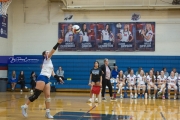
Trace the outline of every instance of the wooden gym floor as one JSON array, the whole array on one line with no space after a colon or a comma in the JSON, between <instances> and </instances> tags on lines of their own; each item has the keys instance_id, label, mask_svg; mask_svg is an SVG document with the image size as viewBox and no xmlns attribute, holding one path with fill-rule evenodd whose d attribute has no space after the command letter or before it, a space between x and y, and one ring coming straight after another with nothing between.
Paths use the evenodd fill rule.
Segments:
<instances>
[{"instance_id":1,"label":"wooden gym floor","mask_svg":"<svg viewBox=\"0 0 180 120\"><path fill-rule=\"evenodd\" d=\"M118 99L117 102L109 102L109 94L106 94L107 102L102 102L98 104L91 103L87 103L89 93L68 93L56 92L51 94L52 101L51 104L51 113L55 118L57 120L180 120L180 100L166 100L158 99L154 100L144 99L146 100L138 99ZM27 98L31 94L28 92L22 92L24 93L16 92L7 92L5 93L0 93L0 120L42 120L46 118L44 117L45 111L44 98L43 93L34 103L30 104L28 111L28 118L24 118L21 114L20 106L25 102Z\"/></svg>"}]
</instances>

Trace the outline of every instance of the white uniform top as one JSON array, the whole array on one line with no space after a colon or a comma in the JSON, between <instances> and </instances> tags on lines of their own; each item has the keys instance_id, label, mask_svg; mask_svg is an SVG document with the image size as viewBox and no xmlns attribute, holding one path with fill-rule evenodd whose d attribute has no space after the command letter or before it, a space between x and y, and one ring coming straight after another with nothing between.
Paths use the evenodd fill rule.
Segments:
<instances>
[{"instance_id":1,"label":"white uniform top","mask_svg":"<svg viewBox=\"0 0 180 120\"><path fill-rule=\"evenodd\" d=\"M148 82L152 83L152 79L148 74L147 78L147 82ZM154 82L155 80L155 75L154 77Z\"/></svg>"},{"instance_id":2,"label":"white uniform top","mask_svg":"<svg viewBox=\"0 0 180 120\"><path fill-rule=\"evenodd\" d=\"M65 42L70 42L70 36L73 36L73 32L72 31L68 31L65 35Z\"/></svg>"},{"instance_id":3,"label":"white uniform top","mask_svg":"<svg viewBox=\"0 0 180 120\"><path fill-rule=\"evenodd\" d=\"M129 36L132 36L131 31L128 31L120 30L120 34L122 35L122 39L119 41L124 42L128 42L129 40Z\"/></svg>"},{"instance_id":4,"label":"white uniform top","mask_svg":"<svg viewBox=\"0 0 180 120\"><path fill-rule=\"evenodd\" d=\"M88 42L89 40L89 36L88 38L87 32L84 32L84 35L82 31L80 31L79 34L79 36L82 36L82 41L84 42Z\"/></svg>"},{"instance_id":5,"label":"white uniform top","mask_svg":"<svg viewBox=\"0 0 180 120\"><path fill-rule=\"evenodd\" d=\"M143 76L142 77L139 73L137 76L138 81L141 85L145 84L145 79L142 78L145 78L145 75Z\"/></svg>"},{"instance_id":6,"label":"white uniform top","mask_svg":"<svg viewBox=\"0 0 180 120\"><path fill-rule=\"evenodd\" d=\"M178 78L179 75L177 71L175 74L175 76Z\"/></svg>"},{"instance_id":7,"label":"white uniform top","mask_svg":"<svg viewBox=\"0 0 180 120\"><path fill-rule=\"evenodd\" d=\"M43 63L40 75L43 75L48 77L49 79L51 75L53 70L53 65L51 60L49 57L46 61L46 57L43 62Z\"/></svg>"},{"instance_id":8,"label":"white uniform top","mask_svg":"<svg viewBox=\"0 0 180 120\"><path fill-rule=\"evenodd\" d=\"M178 84L180 87L180 76L178 76Z\"/></svg>"},{"instance_id":9,"label":"white uniform top","mask_svg":"<svg viewBox=\"0 0 180 120\"><path fill-rule=\"evenodd\" d=\"M148 41L145 37L144 40L146 42L152 42L153 34L152 30L148 31L146 34L146 36L149 36L150 34L150 39Z\"/></svg>"},{"instance_id":10,"label":"white uniform top","mask_svg":"<svg viewBox=\"0 0 180 120\"><path fill-rule=\"evenodd\" d=\"M124 76L123 74L123 79L121 78L119 80L119 75L117 75L118 80L121 82L123 82L123 80L124 79L126 79L125 74Z\"/></svg>"},{"instance_id":11,"label":"white uniform top","mask_svg":"<svg viewBox=\"0 0 180 120\"><path fill-rule=\"evenodd\" d=\"M160 74L157 79L157 80L161 82L165 82L167 79L167 78L164 74L163 78Z\"/></svg>"},{"instance_id":12,"label":"white uniform top","mask_svg":"<svg viewBox=\"0 0 180 120\"><path fill-rule=\"evenodd\" d=\"M136 78L136 76L135 75L131 76L129 73L127 76L127 78L131 85L132 83L132 85L135 84Z\"/></svg>"},{"instance_id":13,"label":"white uniform top","mask_svg":"<svg viewBox=\"0 0 180 120\"><path fill-rule=\"evenodd\" d=\"M177 78L175 75L173 78L170 76L168 78L169 84L176 84Z\"/></svg>"},{"instance_id":14,"label":"white uniform top","mask_svg":"<svg viewBox=\"0 0 180 120\"><path fill-rule=\"evenodd\" d=\"M110 40L110 36L108 31L106 30L102 30L101 35L104 37L101 39L106 40Z\"/></svg>"}]
</instances>

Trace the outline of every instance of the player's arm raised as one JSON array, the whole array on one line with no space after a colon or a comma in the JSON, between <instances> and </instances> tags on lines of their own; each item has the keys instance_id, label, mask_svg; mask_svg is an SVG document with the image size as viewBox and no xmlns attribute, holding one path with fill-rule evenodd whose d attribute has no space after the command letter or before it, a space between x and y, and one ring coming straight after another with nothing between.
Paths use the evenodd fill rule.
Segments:
<instances>
[{"instance_id":1,"label":"player's arm raised","mask_svg":"<svg viewBox=\"0 0 180 120\"><path fill-rule=\"evenodd\" d=\"M49 53L48 56L48 58L51 58L54 53L58 47L63 41L63 39L59 39L57 43Z\"/></svg>"}]
</instances>

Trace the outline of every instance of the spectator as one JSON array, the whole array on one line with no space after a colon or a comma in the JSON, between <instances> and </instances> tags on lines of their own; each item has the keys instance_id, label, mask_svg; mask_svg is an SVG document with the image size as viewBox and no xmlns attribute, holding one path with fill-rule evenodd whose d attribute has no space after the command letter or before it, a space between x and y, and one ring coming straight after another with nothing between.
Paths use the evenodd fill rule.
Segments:
<instances>
[{"instance_id":1,"label":"spectator","mask_svg":"<svg viewBox=\"0 0 180 120\"><path fill-rule=\"evenodd\" d=\"M128 67L126 72L124 73L127 78L128 73L129 74L131 70L131 69L132 68Z\"/></svg>"},{"instance_id":2,"label":"spectator","mask_svg":"<svg viewBox=\"0 0 180 120\"><path fill-rule=\"evenodd\" d=\"M23 92L22 88L23 89L24 88L28 89L27 88L25 85L25 79L24 72L22 70L19 75L18 81L18 85L19 83L21 85L21 90L19 91Z\"/></svg>"},{"instance_id":3,"label":"spectator","mask_svg":"<svg viewBox=\"0 0 180 120\"><path fill-rule=\"evenodd\" d=\"M118 68L115 64L113 71L112 69L112 73L110 74L112 74L112 78L115 78L116 80L118 73Z\"/></svg>"},{"instance_id":4,"label":"spectator","mask_svg":"<svg viewBox=\"0 0 180 120\"><path fill-rule=\"evenodd\" d=\"M131 98L134 99L132 98L136 99L137 97L137 93L136 80L136 75L135 77L133 69L131 69L129 74L127 75L128 87L130 90L130 98ZM134 89L135 94L133 97L132 89Z\"/></svg>"},{"instance_id":5,"label":"spectator","mask_svg":"<svg viewBox=\"0 0 180 120\"><path fill-rule=\"evenodd\" d=\"M164 67L162 70L164 71L164 75L168 78L169 77L169 73L168 73L166 68Z\"/></svg>"},{"instance_id":6,"label":"spectator","mask_svg":"<svg viewBox=\"0 0 180 120\"><path fill-rule=\"evenodd\" d=\"M142 67L139 67L138 71L136 72L136 76L138 76L139 75L141 70L142 70Z\"/></svg>"},{"instance_id":7,"label":"spectator","mask_svg":"<svg viewBox=\"0 0 180 120\"><path fill-rule=\"evenodd\" d=\"M174 72L172 71L170 76L168 78L168 97L170 100L170 96L171 88L175 89L174 90L174 99L178 98L177 97L176 93L177 95L177 85L176 87L177 81L177 77L176 77Z\"/></svg>"},{"instance_id":8,"label":"spectator","mask_svg":"<svg viewBox=\"0 0 180 120\"><path fill-rule=\"evenodd\" d=\"M36 84L36 81L37 77L34 71L32 71L30 78L31 80L30 85L31 83L31 94L35 88Z\"/></svg>"},{"instance_id":9,"label":"spectator","mask_svg":"<svg viewBox=\"0 0 180 120\"><path fill-rule=\"evenodd\" d=\"M112 86L110 81L111 73L111 68L110 68L108 59L104 59L104 63L101 67L102 73L102 100L106 101L106 99L104 95L105 95L106 86L108 86L109 90L110 98L111 96L111 101L114 101L115 99L114 97L113 99L112 92Z\"/></svg>"},{"instance_id":10,"label":"spectator","mask_svg":"<svg viewBox=\"0 0 180 120\"><path fill-rule=\"evenodd\" d=\"M178 88L178 93L180 96L180 75L179 73L177 80L177 84L179 89Z\"/></svg>"},{"instance_id":11,"label":"spectator","mask_svg":"<svg viewBox=\"0 0 180 120\"><path fill-rule=\"evenodd\" d=\"M153 70L153 75L155 75L155 71L154 68L151 68L152 72Z\"/></svg>"},{"instance_id":12,"label":"spectator","mask_svg":"<svg viewBox=\"0 0 180 120\"><path fill-rule=\"evenodd\" d=\"M122 69L117 76L117 80L118 92L117 91L118 95L120 92L120 98L122 99L123 98L122 91L122 87L126 86L125 85L125 78L126 80L125 74L124 76Z\"/></svg>"},{"instance_id":13,"label":"spectator","mask_svg":"<svg viewBox=\"0 0 180 120\"><path fill-rule=\"evenodd\" d=\"M176 68L173 68L172 70L175 74L175 75L178 79L178 71L177 73Z\"/></svg>"},{"instance_id":14,"label":"spectator","mask_svg":"<svg viewBox=\"0 0 180 120\"><path fill-rule=\"evenodd\" d=\"M17 83L16 74L16 73L17 72L13 71L11 76L11 80L10 80L12 88L12 90L13 92Z\"/></svg>"},{"instance_id":15,"label":"spectator","mask_svg":"<svg viewBox=\"0 0 180 120\"><path fill-rule=\"evenodd\" d=\"M151 90L153 87L154 91L153 99L155 99L155 97L157 90L157 86L155 84L155 77L152 70L150 70L149 74L146 79L147 81L148 86L147 86L149 97L150 100L151 98Z\"/></svg>"},{"instance_id":16,"label":"spectator","mask_svg":"<svg viewBox=\"0 0 180 120\"><path fill-rule=\"evenodd\" d=\"M61 66L60 68L59 66L59 68L56 72L56 73L64 82L64 71Z\"/></svg>"}]
</instances>

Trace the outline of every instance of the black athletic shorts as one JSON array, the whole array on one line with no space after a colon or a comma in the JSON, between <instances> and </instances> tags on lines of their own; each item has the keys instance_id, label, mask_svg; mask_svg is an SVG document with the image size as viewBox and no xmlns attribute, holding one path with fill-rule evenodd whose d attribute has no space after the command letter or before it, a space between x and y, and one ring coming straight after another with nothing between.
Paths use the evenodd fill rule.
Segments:
<instances>
[{"instance_id":1,"label":"black athletic shorts","mask_svg":"<svg viewBox=\"0 0 180 120\"><path fill-rule=\"evenodd\" d=\"M96 82L94 83L99 82L100 82L100 80L92 80L92 82Z\"/></svg>"}]
</instances>

